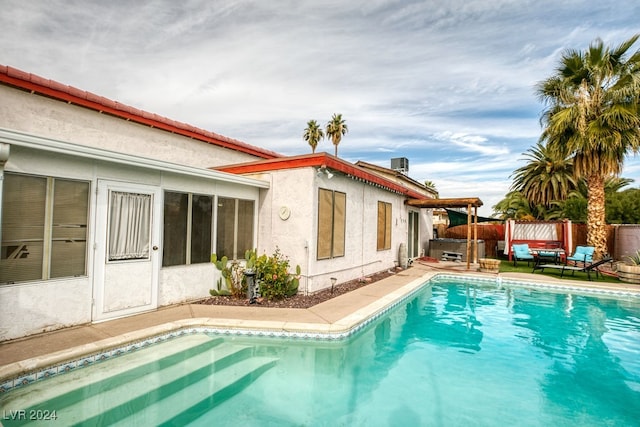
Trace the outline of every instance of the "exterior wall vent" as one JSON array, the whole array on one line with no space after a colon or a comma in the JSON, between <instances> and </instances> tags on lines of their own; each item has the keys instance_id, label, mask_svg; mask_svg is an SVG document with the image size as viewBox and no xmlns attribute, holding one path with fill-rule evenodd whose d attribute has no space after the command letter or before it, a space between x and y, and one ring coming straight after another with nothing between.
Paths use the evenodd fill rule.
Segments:
<instances>
[{"instance_id":1,"label":"exterior wall vent","mask_svg":"<svg viewBox=\"0 0 640 427\"><path fill-rule=\"evenodd\" d=\"M407 174L409 170L409 161L408 159L404 157L399 157L401 158L392 158L391 161L391 169L400 172L404 174Z\"/></svg>"}]
</instances>

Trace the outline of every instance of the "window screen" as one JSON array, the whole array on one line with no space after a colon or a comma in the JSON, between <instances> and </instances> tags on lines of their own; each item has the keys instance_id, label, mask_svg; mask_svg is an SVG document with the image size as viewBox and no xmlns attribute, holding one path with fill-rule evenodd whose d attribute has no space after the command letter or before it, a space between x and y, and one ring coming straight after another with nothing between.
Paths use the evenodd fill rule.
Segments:
<instances>
[{"instance_id":1,"label":"window screen","mask_svg":"<svg viewBox=\"0 0 640 427\"><path fill-rule=\"evenodd\" d=\"M238 228L236 250L236 258L239 259L244 258L245 251L253 249L254 202L255 201L250 200L238 200Z\"/></svg>"},{"instance_id":2,"label":"window screen","mask_svg":"<svg viewBox=\"0 0 640 427\"><path fill-rule=\"evenodd\" d=\"M213 196L193 195L192 200L191 244L191 263L201 263L210 262L212 246L212 212Z\"/></svg>"},{"instance_id":3,"label":"window screen","mask_svg":"<svg viewBox=\"0 0 640 427\"><path fill-rule=\"evenodd\" d=\"M254 201L238 199L219 197L217 206L216 251L218 258L226 256L230 259L243 259L246 250L250 250L254 248L253 242L254 226Z\"/></svg>"},{"instance_id":4,"label":"window screen","mask_svg":"<svg viewBox=\"0 0 640 427\"><path fill-rule=\"evenodd\" d=\"M389 203L379 201L378 204L377 227L377 250L386 250L391 248L391 219L392 205Z\"/></svg>"},{"instance_id":5,"label":"window screen","mask_svg":"<svg viewBox=\"0 0 640 427\"><path fill-rule=\"evenodd\" d=\"M75 181L49 177L40 177L8 173L4 174L2 216L2 241L0 253L0 283L12 283L33 280L40 280L59 277L86 275L86 248L89 190L90 186L89 182Z\"/></svg>"},{"instance_id":6,"label":"window screen","mask_svg":"<svg viewBox=\"0 0 640 427\"><path fill-rule=\"evenodd\" d=\"M65 277L85 274L86 254L87 218L89 207L89 183L55 179L54 186L51 261L51 272L50 277Z\"/></svg>"},{"instance_id":7,"label":"window screen","mask_svg":"<svg viewBox=\"0 0 640 427\"><path fill-rule=\"evenodd\" d=\"M164 211L163 266L168 266L201 263L210 262L212 243L213 196L205 195L198 195L189 193L165 192Z\"/></svg>"},{"instance_id":8,"label":"window screen","mask_svg":"<svg viewBox=\"0 0 640 427\"><path fill-rule=\"evenodd\" d=\"M187 230L187 226L189 195L185 193L169 192L164 193L163 258L163 266L181 265L186 264Z\"/></svg>"},{"instance_id":9,"label":"window screen","mask_svg":"<svg viewBox=\"0 0 640 427\"><path fill-rule=\"evenodd\" d=\"M318 225L317 248L317 259L323 259L344 256L345 252L346 203L346 194L324 189L319 189L318 198Z\"/></svg>"},{"instance_id":10,"label":"window screen","mask_svg":"<svg viewBox=\"0 0 640 427\"><path fill-rule=\"evenodd\" d=\"M219 197L217 207L217 230L216 253L219 259L226 255L230 259L234 259L234 243L235 221L236 199L225 198Z\"/></svg>"}]
</instances>

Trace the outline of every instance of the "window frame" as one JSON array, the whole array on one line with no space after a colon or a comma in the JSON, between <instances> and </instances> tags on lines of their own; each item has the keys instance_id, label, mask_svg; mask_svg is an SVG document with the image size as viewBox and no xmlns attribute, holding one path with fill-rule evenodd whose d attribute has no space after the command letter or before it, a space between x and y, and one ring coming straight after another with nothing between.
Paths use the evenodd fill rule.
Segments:
<instances>
[{"instance_id":1,"label":"window frame","mask_svg":"<svg viewBox=\"0 0 640 427\"><path fill-rule=\"evenodd\" d=\"M255 249L256 217L256 208L257 204L255 199L240 198L217 195L215 201L215 238L214 245L215 253L220 260L224 256L231 260L240 260L244 259L245 251ZM228 245L229 239L231 244L231 254L226 254L227 248L221 248L220 238L223 238L218 231L221 224L220 212L221 200L233 203L233 212L231 236L226 237L227 244L223 244L223 246ZM250 218L241 218L241 205L247 203L251 203ZM250 236L251 243L248 248L240 248L240 239L244 236ZM251 229L249 232L239 229L249 223L251 224ZM246 208L242 213L243 217L246 213Z\"/></svg>"},{"instance_id":2,"label":"window frame","mask_svg":"<svg viewBox=\"0 0 640 427\"><path fill-rule=\"evenodd\" d=\"M331 259L345 256L346 236L346 204L347 194L343 192L322 188L318 188L317 235L316 256L317 260Z\"/></svg>"},{"instance_id":3,"label":"window frame","mask_svg":"<svg viewBox=\"0 0 640 427\"><path fill-rule=\"evenodd\" d=\"M0 285L52 280L73 277L88 277L88 248L91 194L92 190L92 182L87 180L68 178L59 176L27 174L5 170L2 185L6 187L0 204L8 203L8 196L7 177L12 176L21 178L39 180L43 184L42 203L35 215L42 220L41 237L25 239L34 242L41 242L39 273L38 277L21 278L17 280L1 279ZM9 232L4 228L9 210L2 206L1 245L8 248L6 237ZM68 247L61 247L58 243L69 244L81 244L85 247L70 252L74 257L69 255ZM21 258L28 257L31 253L26 245L19 253ZM67 193L60 193L61 182L74 187L67 187ZM73 197L79 194L82 205L78 206ZM9 264L9 260L3 252L1 263ZM77 265L62 262L71 259L77 261ZM68 222L69 218L82 221L80 222ZM67 214L60 217L61 212ZM60 251L62 255L56 256ZM82 267L78 268L81 263Z\"/></svg>"},{"instance_id":4,"label":"window frame","mask_svg":"<svg viewBox=\"0 0 640 427\"><path fill-rule=\"evenodd\" d=\"M378 201L377 206L377 234L376 245L377 251L389 250L391 249L392 231L392 203L382 201Z\"/></svg>"},{"instance_id":5,"label":"window frame","mask_svg":"<svg viewBox=\"0 0 640 427\"><path fill-rule=\"evenodd\" d=\"M165 189L163 193L163 241L162 268L200 264L204 264L209 262L214 240L213 232L214 220L215 222L213 208L215 201L215 195L184 191L178 191ZM210 220L209 231L209 250L206 259L194 261L194 202L199 197L209 198L211 205L209 215ZM182 252L177 254L171 254L172 258L178 254L181 262L175 263L175 260L167 258L167 193L177 196L177 199L184 199L185 195L187 200L180 200L180 202L186 202L186 206L179 206L179 212L185 216L182 218L175 218L181 221L178 225L184 234L184 238L181 242L182 248L177 250Z\"/></svg>"}]
</instances>

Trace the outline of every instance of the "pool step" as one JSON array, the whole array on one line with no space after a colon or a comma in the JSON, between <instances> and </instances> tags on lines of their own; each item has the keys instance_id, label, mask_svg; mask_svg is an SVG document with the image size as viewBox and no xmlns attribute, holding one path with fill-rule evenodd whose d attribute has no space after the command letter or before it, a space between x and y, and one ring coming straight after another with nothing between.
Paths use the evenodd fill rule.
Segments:
<instances>
[{"instance_id":1,"label":"pool step","mask_svg":"<svg viewBox=\"0 0 640 427\"><path fill-rule=\"evenodd\" d=\"M252 347L224 342L222 338L214 339L203 334L205 339L199 338L186 343L182 342L183 338L149 347L141 351L104 363L98 375L88 375L84 378L79 378L75 387L65 384L62 390L57 389L56 396L36 404L22 406L34 410L56 410L58 422L67 425L112 425L122 420L128 420L123 425L154 425L174 418L182 419L205 407L217 404L244 388L276 363L277 359L269 357L254 357Z\"/></svg>"},{"instance_id":2,"label":"pool step","mask_svg":"<svg viewBox=\"0 0 640 427\"><path fill-rule=\"evenodd\" d=\"M168 359L164 360L160 363L155 362L148 364L132 373L128 372L117 376L111 377L106 381L102 381L98 386L92 385L90 393L84 392L82 399L75 399L72 405L66 407L59 414L73 423L82 421L90 424L94 418L99 426L113 423L101 420L105 417L111 420L120 419L112 414L127 414L133 409L146 406L149 402L157 399L158 393L172 392L188 386L190 382L213 371L223 368L235 359L242 359L250 356L250 348L245 346L229 345L216 345L208 349L204 346L195 347L200 352L196 353L192 350L187 359L176 360Z\"/></svg>"},{"instance_id":3,"label":"pool step","mask_svg":"<svg viewBox=\"0 0 640 427\"><path fill-rule=\"evenodd\" d=\"M223 338L213 338L204 334L193 334L184 336L161 343L153 344L151 351L137 351L101 362L96 363L88 368L77 368L69 372L13 390L5 396L2 396L2 407L28 408L42 402L60 396L101 381L108 376L113 377L120 375L126 372L132 372L135 376L135 370L150 363L159 362L163 359L185 352L196 350L202 345L209 349L223 343ZM88 375L86 369L90 369L91 375ZM34 400L34 396L39 396L38 401ZM102 387L98 383L98 388Z\"/></svg>"},{"instance_id":4,"label":"pool step","mask_svg":"<svg viewBox=\"0 0 640 427\"><path fill-rule=\"evenodd\" d=\"M149 425L186 425L246 388L265 372L277 364L277 359L272 357L253 357L234 364L220 371L215 372L181 389L177 390L158 401L143 408L137 408L136 412L124 419L120 418L119 414L113 419L104 419L108 424L116 426Z\"/></svg>"}]
</instances>

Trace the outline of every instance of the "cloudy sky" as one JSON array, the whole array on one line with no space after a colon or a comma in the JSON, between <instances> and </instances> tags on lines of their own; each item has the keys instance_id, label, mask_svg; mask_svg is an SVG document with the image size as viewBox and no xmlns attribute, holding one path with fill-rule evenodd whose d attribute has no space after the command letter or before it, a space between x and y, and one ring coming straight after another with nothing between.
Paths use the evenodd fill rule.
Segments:
<instances>
[{"instance_id":1,"label":"cloudy sky","mask_svg":"<svg viewBox=\"0 0 640 427\"><path fill-rule=\"evenodd\" d=\"M614 46L639 32L640 2L636 0L441 0L414 1L408 0L160 0L156 1L30 0L0 0L0 64L8 65L139 108L288 155L311 152L302 135L308 120L313 119L324 125L334 113L341 113L350 128L339 147L339 156L353 162L361 160L389 167L393 157L408 157L411 178L434 181L441 197L479 197L485 202L479 213L490 216L492 208L508 192L512 171L523 164L523 153L535 144L541 132L539 117L544 107L535 94L535 84L551 75L564 49L585 49L596 37ZM629 158L623 176L640 183L640 158ZM325 139L317 150L333 153L333 146Z\"/></svg>"}]
</instances>

